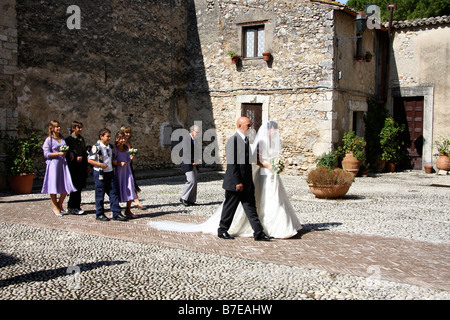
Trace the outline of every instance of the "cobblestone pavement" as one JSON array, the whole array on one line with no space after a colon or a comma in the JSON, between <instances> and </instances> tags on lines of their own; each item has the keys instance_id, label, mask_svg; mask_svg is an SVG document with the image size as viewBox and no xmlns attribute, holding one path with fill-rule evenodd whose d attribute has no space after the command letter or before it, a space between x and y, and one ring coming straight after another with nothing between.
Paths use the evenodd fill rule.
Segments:
<instances>
[{"instance_id":1,"label":"cobblestone pavement","mask_svg":"<svg viewBox=\"0 0 450 320\"><path fill-rule=\"evenodd\" d=\"M250 264L260 275L265 266L270 266L270 280L277 267L284 268L283 280L274 281L271 295L243 292L243 284L235 278L236 294L212 292L214 285L206 285L200 290L198 284L188 283L183 286L196 286L189 294L179 288L183 285L172 279L177 290L163 293L165 285L153 287L135 285L134 294L105 293L77 294L70 290L56 295L68 298L96 299L100 298L189 299L254 299L258 298L273 299L351 299L370 298L381 299L414 298L449 299L450 283L450 259L449 214L450 176L427 175L416 172L387 174L356 179L347 196L339 200L318 200L310 194L303 177L283 176L285 187L304 227L295 238L258 243L252 239L239 237L232 241L223 240L208 234L167 232L155 230L146 224L151 220L167 220L191 222L203 222L217 208L223 199L221 184L221 172L200 174L198 206L184 207L178 202L184 180L182 176L139 180L141 202L149 206L146 210L133 210L139 218L125 222L112 221L104 222L95 221L95 207L92 187L83 192L83 208L86 212L84 216L66 215L59 217L52 215L49 196L35 192L29 195L2 194L0 201L0 224L2 231L0 269L0 293L15 292L10 298L55 298L41 286L39 295L28 292L23 285L32 281L45 266L35 260L36 269L31 262L26 262L32 273L13 268L30 257L21 257L20 252L33 248L35 254L47 259L51 256L72 256L73 261L52 265L57 274L44 282L66 275L67 266L77 266L89 270L100 268L104 265L120 265L131 258L123 257L119 249L105 257L98 256L95 265L80 257L84 251L80 244L79 252L74 251L74 241L81 237L93 245L92 252L98 249L94 245L105 246L104 239L110 239L115 248L132 243L140 247L133 251L134 255L142 255L141 259L154 250L164 253L173 270L163 276L164 256L149 258L148 267L161 268L160 277L173 278L176 264L168 257L174 249L183 252L181 259L186 259L187 254L199 259L190 263L187 272L195 273L204 268L213 268L215 259L226 259L216 264L237 265L245 262L245 278L251 277ZM329 282L326 289L305 286L307 282L316 283L321 278L333 279L346 276L355 277L366 283L363 292L373 290L373 284L387 283L395 291L405 291L399 296L362 294L349 288L360 286L356 283L340 286ZM316 272L298 286L296 294L287 294L283 282L293 282L292 270L299 273ZM220 269L217 275L211 271L203 271L211 277L233 276L233 269ZM395 284L412 286L428 293L416 295L404 288L398 289ZM157 282L157 275L153 275L152 282ZM140 292L147 287L148 295ZM186 276L184 281L195 281ZM19 278L27 273L29 278ZM196 274L195 282L201 282ZM212 265L203 260L212 261ZM139 264L138 269L145 268Z\"/></svg>"}]
</instances>

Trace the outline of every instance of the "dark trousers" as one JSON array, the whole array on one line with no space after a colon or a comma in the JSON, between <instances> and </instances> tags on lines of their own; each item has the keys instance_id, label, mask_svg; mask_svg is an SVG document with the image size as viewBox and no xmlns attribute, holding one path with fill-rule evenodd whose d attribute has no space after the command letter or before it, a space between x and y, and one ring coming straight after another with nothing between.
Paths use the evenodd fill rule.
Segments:
<instances>
[{"instance_id":1,"label":"dark trousers","mask_svg":"<svg viewBox=\"0 0 450 320\"><path fill-rule=\"evenodd\" d=\"M93 176L94 174L95 192L96 216L104 214L104 198L106 193L109 197L111 210L113 213L113 217L115 217L121 213L121 209L119 203L119 196L118 189L115 182L114 176L114 172L103 172L103 180L99 180L99 172L94 169Z\"/></svg>"},{"instance_id":2,"label":"dark trousers","mask_svg":"<svg viewBox=\"0 0 450 320\"><path fill-rule=\"evenodd\" d=\"M235 212L239 204L242 203L243 208L246 215L254 232L255 237L259 236L263 232L263 228L259 219L256 208L256 204L253 190L250 192L240 192L230 191L226 190L225 195L225 199L222 212L221 219L218 230L218 233L221 234L229 229L233 220Z\"/></svg>"},{"instance_id":3,"label":"dark trousers","mask_svg":"<svg viewBox=\"0 0 450 320\"><path fill-rule=\"evenodd\" d=\"M71 175L72 182L77 191L70 193L68 204L68 208L75 209L81 209L81 195L82 189L86 187L87 169L85 165L76 163L69 166L69 168Z\"/></svg>"},{"instance_id":4,"label":"dark trousers","mask_svg":"<svg viewBox=\"0 0 450 320\"><path fill-rule=\"evenodd\" d=\"M77 191L75 192L71 192L70 195L68 203L68 208L75 209L81 209L81 187L79 190L79 187L75 186L76 189L77 187Z\"/></svg>"}]
</instances>

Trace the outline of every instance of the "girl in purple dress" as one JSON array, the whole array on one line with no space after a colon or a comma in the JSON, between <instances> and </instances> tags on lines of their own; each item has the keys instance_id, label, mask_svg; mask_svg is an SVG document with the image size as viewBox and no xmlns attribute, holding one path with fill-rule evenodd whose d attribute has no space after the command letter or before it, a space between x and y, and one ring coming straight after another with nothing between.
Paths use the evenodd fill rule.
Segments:
<instances>
[{"instance_id":1,"label":"girl in purple dress","mask_svg":"<svg viewBox=\"0 0 450 320\"><path fill-rule=\"evenodd\" d=\"M128 148L126 144L126 137L124 132L120 131L116 134L115 145L113 152L113 165L115 165L115 179L119 188L120 202L127 202L127 207L125 213L128 218L135 218L136 216L132 214L131 209L131 203L136 197L134 180L131 168L130 163L134 158L134 155L130 155L128 152Z\"/></svg>"},{"instance_id":2,"label":"girl in purple dress","mask_svg":"<svg viewBox=\"0 0 450 320\"><path fill-rule=\"evenodd\" d=\"M61 129L59 122L55 121L50 121L48 130L49 134L42 147L47 166L43 182L41 193L46 193L50 194L53 207L52 211L55 215L60 216L64 213L63 206L64 199L68 193L75 192L76 190L72 183L70 172L68 168L65 156L67 151L63 149L68 146L60 133ZM57 194L61 194L59 200L57 198Z\"/></svg>"}]
</instances>

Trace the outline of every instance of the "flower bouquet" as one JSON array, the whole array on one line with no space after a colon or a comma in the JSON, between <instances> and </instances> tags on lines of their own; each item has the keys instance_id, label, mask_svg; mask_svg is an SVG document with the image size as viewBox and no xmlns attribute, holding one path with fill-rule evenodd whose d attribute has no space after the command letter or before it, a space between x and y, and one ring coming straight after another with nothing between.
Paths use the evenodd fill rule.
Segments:
<instances>
[{"instance_id":1,"label":"flower bouquet","mask_svg":"<svg viewBox=\"0 0 450 320\"><path fill-rule=\"evenodd\" d=\"M63 145L60 147L60 151L63 152L68 152L69 150L69 146L65 145Z\"/></svg>"},{"instance_id":2,"label":"flower bouquet","mask_svg":"<svg viewBox=\"0 0 450 320\"><path fill-rule=\"evenodd\" d=\"M129 154L132 155L137 155L138 151L138 149L132 148L131 147L128 151Z\"/></svg>"},{"instance_id":3,"label":"flower bouquet","mask_svg":"<svg viewBox=\"0 0 450 320\"><path fill-rule=\"evenodd\" d=\"M276 159L272 159L271 162L272 170L273 170L275 174L279 174L284 171L285 163L282 159L278 158L274 158Z\"/></svg>"}]
</instances>

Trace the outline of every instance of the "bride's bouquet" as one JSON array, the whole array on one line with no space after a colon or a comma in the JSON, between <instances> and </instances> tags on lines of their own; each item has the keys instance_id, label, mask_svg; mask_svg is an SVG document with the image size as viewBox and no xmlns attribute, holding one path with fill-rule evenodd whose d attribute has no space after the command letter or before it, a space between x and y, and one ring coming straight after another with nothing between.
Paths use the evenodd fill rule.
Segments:
<instances>
[{"instance_id":1,"label":"bride's bouquet","mask_svg":"<svg viewBox=\"0 0 450 320\"><path fill-rule=\"evenodd\" d=\"M271 162L272 170L273 170L275 174L279 174L284 171L285 163L282 159L278 158L274 158L276 159L272 159Z\"/></svg>"},{"instance_id":2,"label":"bride's bouquet","mask_svg":"<svg viewBox=\"0 0 450 320\"><path fill-rule=\"evenodd\" d=\"M128 151L129 154L132 155L137 155L138 151L138 149L132 148L131 147Z\"/></svg>"},{"instance_id":3,"label":"bride's bouquet","mask_svg":"<svg viewBox=\"0 0 450 320\"><path fill-rule=\"evenodd\" d=\"M62 152L68 152L69 150L69 146L66 145L62 145L59 150Z\"/></svg>"}]
</instances>

